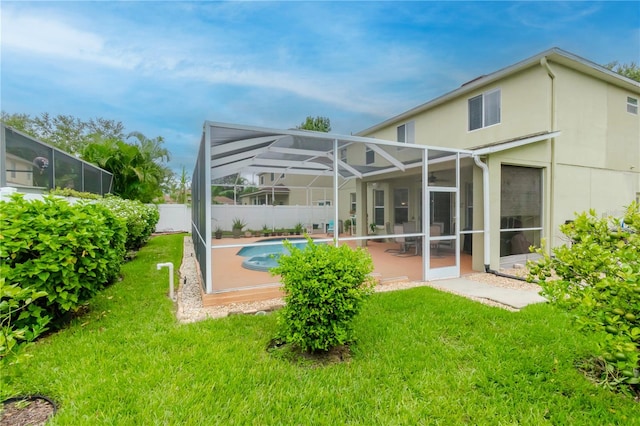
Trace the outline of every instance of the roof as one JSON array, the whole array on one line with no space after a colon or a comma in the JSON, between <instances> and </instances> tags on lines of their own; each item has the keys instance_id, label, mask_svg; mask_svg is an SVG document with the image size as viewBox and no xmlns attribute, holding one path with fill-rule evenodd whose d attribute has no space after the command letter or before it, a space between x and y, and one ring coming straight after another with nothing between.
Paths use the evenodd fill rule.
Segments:
<instances>
[{"instance_id":1,"label":"roof","mask_svg":"<svg viewBox=\"0 0 640 426\"><path fill-rule=\"evenodd\" d=\"M558 136L562 133L560 131L550 132L544 132L526 135L506 140L491 143L475 147L470 149L474 155L483 155L503 151L532 143L550 139Z\"/></svg>"},{"instance_id":2,"label":"roof","mask_svg":"<svg viewBox=\"0 0 640 426\"><path fill-rule=\"evenodd\" d=\"M393 124L410 118L418 114L487 85L528 68L539 65L544 58L551 61L568 67L636 93L640 94L640 83L621 75L595 63L559 48L555 47L487 75L483 75L465 83L460 87L443 95L393 117L357 133L357 135L367 135Z\"/></svg>"}]
</instances>

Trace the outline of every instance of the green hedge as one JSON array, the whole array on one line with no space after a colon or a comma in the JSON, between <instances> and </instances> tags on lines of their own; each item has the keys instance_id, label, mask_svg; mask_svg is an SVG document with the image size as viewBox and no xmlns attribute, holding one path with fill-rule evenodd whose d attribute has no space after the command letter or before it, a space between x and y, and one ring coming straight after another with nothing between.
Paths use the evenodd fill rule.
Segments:
<instances>
[{"instance_id":1,"label":"green hedge","mask_svg":"<svg viewBox=\"0 0 640 426\"><path fill-rule=\"evenodd\" d=\"M146 205L138 201L132 200L127 200L114 196L107 196L97 201L110 210L118 217L122 219L126 225L126 243L125 245L127 250L137 250L145 244L155 229L155 227L159 220L159 211L155 205Z\"/></svg>"},{"instance_id":2,"label":"green hedge","mask_svg":"<svg viewBox=\"0 0 640 426\"><path fill-rule=\"evenodd\" d=\"M55 322L68 312L77 309L79 305L117 277L125 254L125 224L107 208L101 204L82 202L72 205L65 200L50 195L41 200L25 200L22 194L16 194L8 201L0 201L0 227L2 234L0 241L0 275L5 278L7 284L46 292L46 296L35 301L28 307L32 311L42 308ZM33 319L23 314L11 319L18 328Z\"/></svg>"}]
</instances>

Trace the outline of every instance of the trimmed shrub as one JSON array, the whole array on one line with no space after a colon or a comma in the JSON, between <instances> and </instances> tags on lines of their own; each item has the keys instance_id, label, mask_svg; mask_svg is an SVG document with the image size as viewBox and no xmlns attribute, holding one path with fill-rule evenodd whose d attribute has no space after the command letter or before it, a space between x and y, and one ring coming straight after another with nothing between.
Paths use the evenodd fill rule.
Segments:
<instances>
[{"instance_id":1,"label":"trimmed shrub","mask_svg":"<svg viewBox=\"0 0 640 426\"><path fill-rule=\"evenodd\" d=\"M600 382L612 387L628 386L640 393L640 206L635 202L626 211L624 218L599 218L593 210L576 216L574 221L559 227L569 240L569 245L553 248L553 258L542 249L537 252L544 256L540 262L530 264L530 280L537 278L549 301L571 312L580 328L593 333L599 348Z\"/></svg>"},{"instance_id":2,"label":"trimmed shrub","mask_svg":"<svg viewBox=\"0 0 640 426\"><path fill-rule=\"evenodd\" d=\"M0 241L0 276L6 279L7 285L47 292L46 296L33 301L25 311L11 318L11 322L16 329L28 326L44 314L38 311L41 307L53 321L52 325L57 325L68 312L76 310L81 304L117 277L124 257L125 229L123 222L102 204L81 202L71 206L66 200L47 195L43 200L25 200L22 194L14 194L9 201L0 201L0 227L2 234ZM24 315L28 311L34 315Z\"/></svg>"},{"instance_id":3,"label":"trimmed shrub","mask_svg":"<svg viewBox=\"0 0 640 426\"><path fill-rule=\"evenodd\" d=\"M271 269L272 275L280 274L284 285L285 306L279 313L279 333L278 338L307 352L327 351L335 347L352 342L352 320L361 309L362 304L373 288L373 282L369 275L374 266L368 251L360 248L353 250L347 245L337 247L327 244L314 244L312 239L307 236L307 246L301 250L287 241L283 242L290 254L281 256L278 261L278 267Z\"/></svg>"},{"instance_id":4,"label":"trimmed shrub","mask_svg":"<svg viewBox=\"0 0 640 426\"><path fill-rule=\"evenodd\" d=\"M147 205L135 200L127 200L114 196L106 196L97 202L110 209L114 214L125 222L126 226L126 250L136 250L143 246L148 240L159 220L159 211L155 205Z\"/></svg>"}]
</instances>

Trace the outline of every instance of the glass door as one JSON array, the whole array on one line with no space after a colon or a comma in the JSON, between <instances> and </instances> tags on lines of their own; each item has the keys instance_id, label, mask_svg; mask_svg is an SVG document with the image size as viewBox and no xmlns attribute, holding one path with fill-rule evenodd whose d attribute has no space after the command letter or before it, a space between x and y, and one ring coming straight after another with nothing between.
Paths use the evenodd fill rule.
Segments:
<instances>
[{"instance_id":1,"label":"glass door","mask_svg":"<svg viewBox=\"0 0 640 426\"><path fill-rule=\"evenodd\" d=\"M457 216L458 208L458 193L456 187L428 187L429 212L427 234L427 244L425 248L428 255L428 279L436 279L458 277L460 273L460 257Z\"/></svg>"}]
</instances>

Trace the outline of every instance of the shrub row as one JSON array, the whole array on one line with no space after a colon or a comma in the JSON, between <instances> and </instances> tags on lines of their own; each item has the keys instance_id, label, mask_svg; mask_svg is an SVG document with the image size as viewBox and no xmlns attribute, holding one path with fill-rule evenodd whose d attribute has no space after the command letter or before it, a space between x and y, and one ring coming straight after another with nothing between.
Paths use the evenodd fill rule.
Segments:
<instances>
[{"instance_id":1,"label":"shrub row","mask_svg":"<svg viewBox=\"0 0 640 426\"><path fill-rule=\"evenodd\" d=\"M114 196L108 195L98 201L101 205L105 206L110 210L118 217L122 219L126 225L126 242L125 246L127 250L136 250L143 246L148 240L159 220L159 211L155 205L146 205L136 200L127 200Z\"/></svg>"},{"instance_id":2,"label":"shrub row","mask_svg":"<svg viewBox=\"0 0 640 426\"><path fill-rule=\"evenodd\" d=\"M54 328L59 327L69 313L75 311L99 290L116 279L127 250L137 249L147 241L159 218L157 209L138 202L111 197L97 200L80 201L73 205L60 197L48 196L41 200L26 200L22 194L14 194L9 201L0 201L0 332L0 358L11 353L13 349L35 338L50 325Z\"/></svg>"},{"instance_id":3,"label":"shrub row","mask_svg":"<svg viewBox=\"0 0 640 426\"><path fill-rule=\"evenodd\" d=\"M159 220L159 212L157 207L144 204L136 200L126 200L109 194L103 197L97 194L77 191L72 189L65 188L63 189L58 188L51 190L51 194L79 199L90 200L94 200L106 206L119 217L125 220L127 228L127 235L126 250L137 250L145 244L150 236Z\"/></svg>"}]
</instances>

